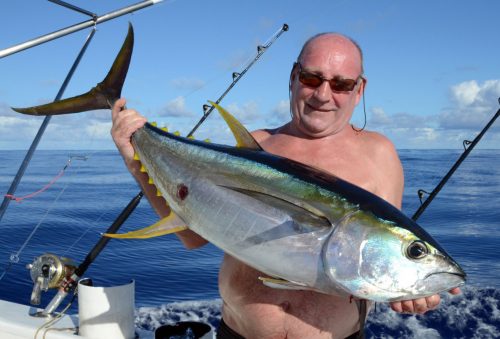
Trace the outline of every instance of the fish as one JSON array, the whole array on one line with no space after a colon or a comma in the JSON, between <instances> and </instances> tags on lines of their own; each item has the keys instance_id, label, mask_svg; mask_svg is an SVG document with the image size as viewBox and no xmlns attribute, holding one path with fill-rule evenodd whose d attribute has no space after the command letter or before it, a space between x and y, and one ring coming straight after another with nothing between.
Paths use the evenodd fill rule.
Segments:
<instances>
[{"instance_id":1,"label":"fish","mask_svg":"<svg viewBox=\"0 0 500 339\"><path fill-rule=\"evenodd\" d=\"M155 186L170 208L170 215L145 229L122 234L107 234L106 236L118 238L149 238L190 229L230 255L261 272L262 283L273 288L314 291L331 295L350 297L379 302L390 302L430 296L463 285L467 275L460 266L429 233L398 209L383 199L349 182L317 168L283 157L266 152L239 121L217 103L210 102L222 116L235 136L236 146L210 143L180 136L148 123L133 134L132 143L136 152L135 159L141 162L141 170L149 175L149 183ZM130 24L127 37L109 72L103 81L83 95L40 106L13 109L22 113L36 115L65 114L96 109L109 108L119 98L133 49L133 30Z\"/></svg>"}]
</instances>

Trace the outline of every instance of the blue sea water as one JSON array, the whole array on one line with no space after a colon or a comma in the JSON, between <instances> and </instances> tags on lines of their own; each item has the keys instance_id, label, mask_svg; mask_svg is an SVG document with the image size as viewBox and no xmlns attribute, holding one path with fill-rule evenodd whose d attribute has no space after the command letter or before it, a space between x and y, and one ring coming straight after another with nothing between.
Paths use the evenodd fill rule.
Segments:
<instances>
[{"instance_id":1,"label":"blue sea water","mask_svg":"<svg viewBox=\"0 0 500 339\"><path fill-rule=\"evenodd\" d=\"M62 177L46 191L30 199L11 203L0 225L0 298L29 305L32 283L26 265L36 257L47 252L68 257L80 262L133 196L139 192L138 187L126 170L117 152L111 151L37 151L16 193L19 197L34 192L50 182L67 163L71 156L72 161ZM468 274L468 281L460 296L443 295L443 300L439 308L424 315L402 315L391 311L386 304L378 304L369 317L367 325L367 336L371 338L489 338L500 337L500 265L498 259L498 249L500 245L500 150L474 150L418 221L463 267ZM153 330L161 325L183 320L201 320L216 327L220 319L220 299L217 288L218 268L222 258L221 251L210 245L198 250L185 250L174 235L147 240L124 241L112 240L84 275L92 278L97 285L119 285L133 278L136 282L136 327L146 330ZM399 150L405 171L405 193L403 205L404 212L411 216L420 205L416 191L421 188L430 192L458 158L462 150ZM24 156L23 151L0 151L0 194L5 194ZM157 219L145 199L122 228L123 232L153 223ZM49 302L55 292L49 292L42 296L42 308ZM19 256L19 262L13 262L10 256Z\"/></svg>"}]
</instances>

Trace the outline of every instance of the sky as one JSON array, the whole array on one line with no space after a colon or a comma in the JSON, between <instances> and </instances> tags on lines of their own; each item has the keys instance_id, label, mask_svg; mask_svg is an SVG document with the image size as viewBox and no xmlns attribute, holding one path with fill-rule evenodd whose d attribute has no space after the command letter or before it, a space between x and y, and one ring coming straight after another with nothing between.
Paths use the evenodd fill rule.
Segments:
<instances>
[{"instance_id":1,"label":"sky","mask_svg":"<svg viewBox=\"0 0 500 339\"><path fill-rule=\"evenodd\" d=\"M126 35L128 22L133 24L135 32L134 54L122 95L128 99L127 107L135 109L160 125L187 134L203 114L202 106L209 100L216 101L231 83L233 72L241 72L257 54L257 45L266 43L286 23L289 27L247 72L221 103L250 130L280 126L290 119L288 84L290 69L306 39L317 33L331 31L343 33L357 41L363 50L365 75L368 80L365 96L366 100L367 129L377 131L389 137L398 149L462 148L463 139L472 140L499 108L500 86L500 48L497 25L500 1L432 0L413 1L283 0L263 1L209 0L174 0L167 1L99 25L96 33L63 97L70 97L87 91L104 78ZM0 59L0 150L23 150L29 147L42 121L40 117L24 116L13 112L10 107L25 107L49 102L53 100L90 30L90 28ZM0 50L87 20L87 16L47 1L35 0L6 0L1 2ZM53 117L38 149L115 149L110 134L111 121L109 110ZM195 134L196 138L227 144L235 144L227 127L215 111ZM140 1L66 0L100 16ZM500 122L497 122L478 145L482 148L500 148ZM363 104L354 111L353 123L363 125Z\"/></svg>"}]
</instances>

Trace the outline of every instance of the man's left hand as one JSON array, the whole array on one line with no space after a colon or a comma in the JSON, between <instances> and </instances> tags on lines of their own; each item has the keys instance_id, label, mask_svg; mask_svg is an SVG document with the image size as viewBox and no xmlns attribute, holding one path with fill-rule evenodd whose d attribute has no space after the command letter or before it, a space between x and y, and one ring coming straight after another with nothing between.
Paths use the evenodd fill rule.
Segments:
<instances>
[{"instance_id":1,"label":"man's left hand","mask_svg":"<svg viewBox=\"0 0 500 339\"><path fill-rule=\"evenodd\" d=\"M397 312L402 313L412 313L423 314L430 310L434 309L439 305L440 301L440 297L438 294L424 298L414 299L413 300L399 301L390 303L392 309ZM454 288L448 292L454 295L462 293L459 288Z\"/></svg>"}]
</instances>

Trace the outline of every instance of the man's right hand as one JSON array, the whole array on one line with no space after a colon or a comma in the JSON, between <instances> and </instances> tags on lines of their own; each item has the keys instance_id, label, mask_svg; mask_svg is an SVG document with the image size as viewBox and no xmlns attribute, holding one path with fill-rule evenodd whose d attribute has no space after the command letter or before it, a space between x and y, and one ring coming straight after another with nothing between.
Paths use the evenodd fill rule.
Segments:
<instances>
[{"instance_id":1,"label":"man's right hand","mask_svg":"<svg viewBox=\"0 0 500 339\"><path fill-rule=\"evenodd\" d=\"M122 98L116 101L112 109L112 123L111 134L113 139L127 166L132 169L133 165L134 149L131 143L131 138L132 134L146 123L146 118L138 113L137 111L125 108L126 100Z\"/></svg>"}]
</instances>

